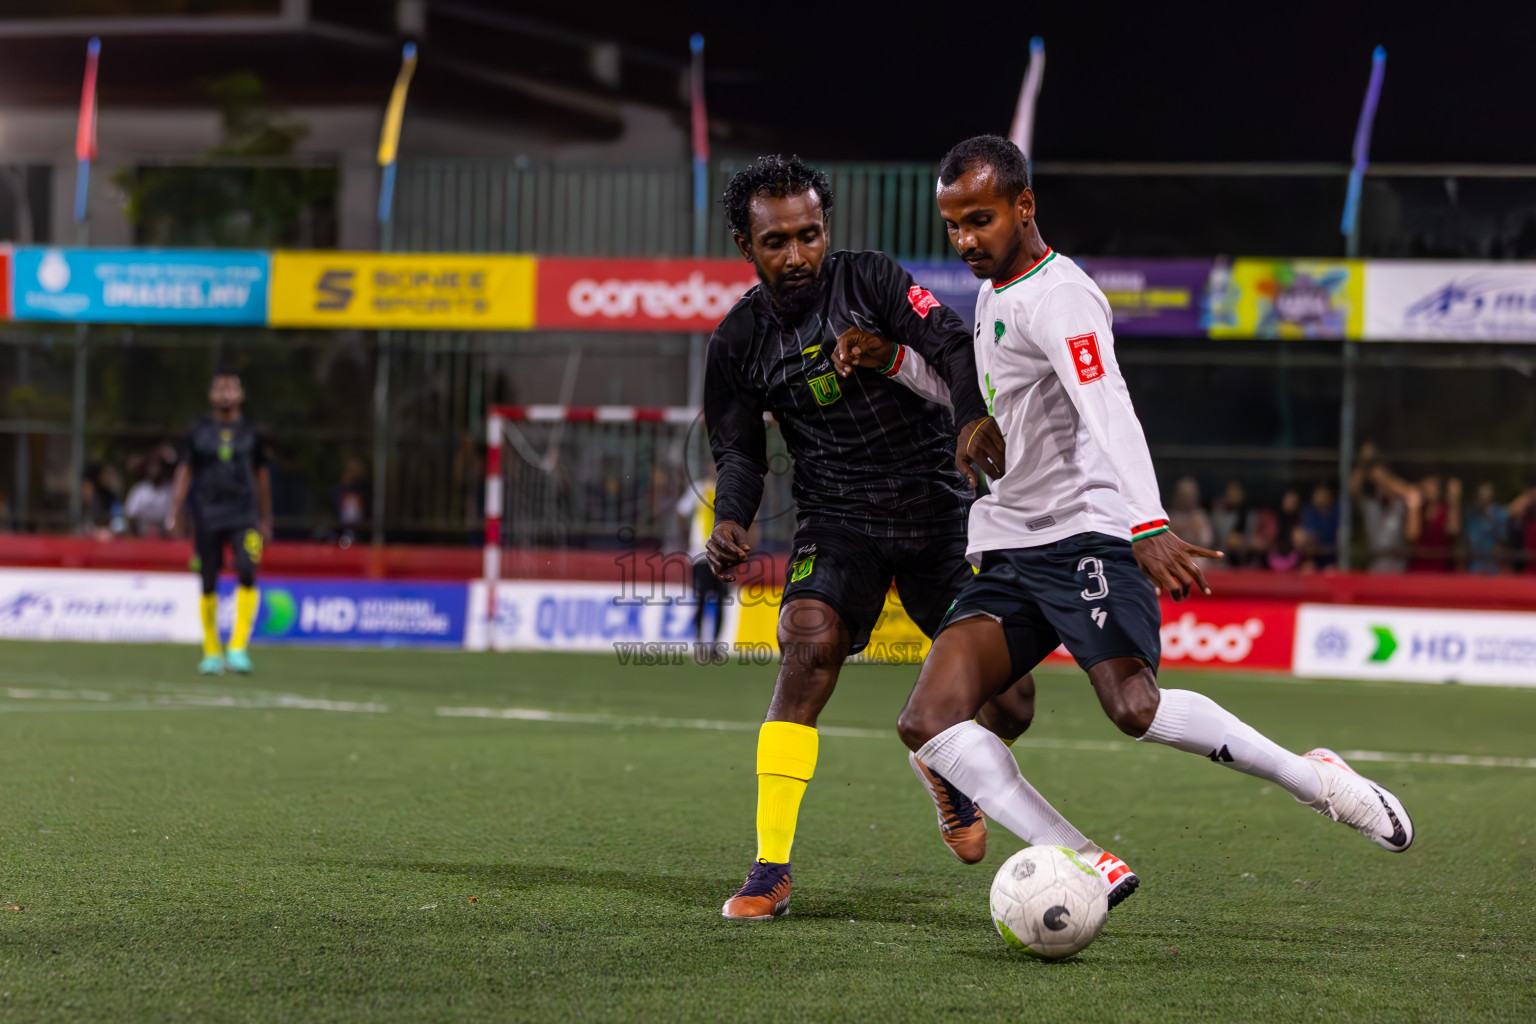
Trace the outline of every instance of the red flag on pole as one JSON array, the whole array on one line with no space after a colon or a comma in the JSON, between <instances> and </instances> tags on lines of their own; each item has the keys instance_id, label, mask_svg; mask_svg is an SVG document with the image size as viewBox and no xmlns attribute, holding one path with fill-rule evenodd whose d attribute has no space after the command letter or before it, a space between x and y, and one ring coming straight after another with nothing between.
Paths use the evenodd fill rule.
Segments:
<instances>
[{"instance_id":1,"label":"red flag on pole","mask_svg":"<svg viewBox=\"0 0 1536 1024\"><path fill-rule=\"evenodd\" d=\"M78 160L93 160L97 155L96 122L96 88L100 43L99 39L94 38L89 41L76 139L75 151Z\"/></svg>"}]
</instances>

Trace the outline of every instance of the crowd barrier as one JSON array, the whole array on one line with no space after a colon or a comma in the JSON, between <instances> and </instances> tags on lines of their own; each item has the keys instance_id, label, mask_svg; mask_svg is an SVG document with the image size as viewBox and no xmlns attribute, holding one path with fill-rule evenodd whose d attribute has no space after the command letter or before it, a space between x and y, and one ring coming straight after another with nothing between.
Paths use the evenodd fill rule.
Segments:
<instances>
[{"instance_id":1,"label":"crowd barrier","mask_svg":"<svg viewBox=\"0 0 1536 1024\"><path fill-rule=\"evenodd\" d=\"M0 248L0 316L31 321L326 328L651 331L708 331L757 280L749 263L728 259L593 259L506 254L107 249L22 246ZM1107 295L1119 335L1454 341L1536 341L1536 263L1415 260L1274 259L1135 259L1084 257L1079 261ZM960 262L908 262L918 286L971 320L979 285Z\"/></svg>"},{"instance_id":2,"label":"crowd barrier","mask_svg":"<svg viewBox=\"0 0 1536 1024\"><path fill-rule=\"evenodd\" d=\"M622 664L681 664L694 658L764 665L778 657L775 630L781 590L776 586L753 582L738 588L720 610L719 642L705 648L696 644L696 607L683 588L641 596L623 580L500 580L492 597L484 580L370 579L269 574L261 579L262 599L252 645L315 645L525 651L567 651L612 654ZM1162 659L1165 666L1268 671L1314 678L1346 678L1536 686L1536 602L1520 610L1446 607L1447 602L1370 604L1243 596L1227 585L1261 575L1228 573L1212 580L1225 596L1199 596L1179 604L1163 599ZM0 638L29 640L200 643L199 578L190 572L14 568L0 568ZM916 664L926 655L929 644L892 593L862 660ZM227 629L233 613L233 580L220 584L220 615ZM705 636L713 639L716 608L705 613ZM1333 577L1339 587L1356 582L1354 577ZM1440 577L1441 597L1452 578ZM1051 660L1070 661L1060 649Z\"/></svg>"}]
</instances>

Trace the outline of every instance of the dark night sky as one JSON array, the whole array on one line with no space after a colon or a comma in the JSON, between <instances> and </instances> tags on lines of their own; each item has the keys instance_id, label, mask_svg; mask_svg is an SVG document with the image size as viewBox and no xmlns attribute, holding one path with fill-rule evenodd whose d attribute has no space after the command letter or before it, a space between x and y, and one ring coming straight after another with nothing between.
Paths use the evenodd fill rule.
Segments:
<instances>
[{"instance_id":1,"label":"dark night sky","mask_svg":"<svg viewBox=\"0 0 1536 1024\"><path fill-rule=\"evenodd\" d=\"M1025 65L1029 36L1044 36L1048 59L1035 136L1036 159L1347 161L1374 45L1384 44L1390 56L1372 151L1374 161L1536 162L1536 2L1440 4L1425 18L1413 6L1263 1L1220 5L1075 3L777 4L735 2L605 3L596 19L590 6L570 5L570 27L612 35L660 50L685 52L688 32L702 30L708 39L711 113L760 126L816 156L879 159L934 159L956 140L985 130L1006 133ZM545 9L540 20L559 20L560 11Z\"/></svg>"}]
</instances>

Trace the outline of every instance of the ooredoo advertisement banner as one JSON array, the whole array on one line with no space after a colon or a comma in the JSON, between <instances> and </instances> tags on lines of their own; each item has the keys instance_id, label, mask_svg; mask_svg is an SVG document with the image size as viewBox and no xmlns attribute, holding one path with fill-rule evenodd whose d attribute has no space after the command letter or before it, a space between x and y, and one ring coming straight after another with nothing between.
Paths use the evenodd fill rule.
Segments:
<instances>
[{"instance_id":1,"label":"ooredoo advertisement banner","mask_svg":"<svg viewBox=\"0 0 1536 1024\"><path fill-rule=\"evenodd\" d=\"M537 327L618 331L708 331L714 328L743 294L758 281L751 263L741 260L543 258L539 260L536 314Z\"/></svg>"},{"instance_id":2,"label":"ooredoo advertisement banner","mask_svg":"<svg viewBox=\"0 0 1536 1024\"><path fill-rule=\"evenodd\" d=\"M1366 264L1364 337L1371 340L1480 341L1536 341L1536 263L1483 263L1463 261L1371 261Z\"/></svg>"},{"instance_id":3,"label":"ooredoo advertisement banner","mask_svg":"<svg viewBox=\"0 0 1536 1024\"><path fill-rule=\"evenodd\" d=\"M1285 601L1233 600L1199 597L1179 604L1167 599L1161 601L1162 624L1160 631L1162 665L1177 668L1252 669L1288 671L1291 667L1297 605ZM1048 660L1071 663L1070 654L1062 646ZM1213 586L1220 582L1213 577Z\"/></svg>"},{"instance_id":4,"label":"ooredoo advertisement banner","mask_svg":"<svg viewBox=\"0 0 1536 1024\"><path fill-rule=\"evenodd\" d=\"M1294 656L1295 675L1314 678L1348 678L1536 686L1536 613L1417 609L1316 604L1303 604L1298 609Z\"/></svg>"}]
</instances>

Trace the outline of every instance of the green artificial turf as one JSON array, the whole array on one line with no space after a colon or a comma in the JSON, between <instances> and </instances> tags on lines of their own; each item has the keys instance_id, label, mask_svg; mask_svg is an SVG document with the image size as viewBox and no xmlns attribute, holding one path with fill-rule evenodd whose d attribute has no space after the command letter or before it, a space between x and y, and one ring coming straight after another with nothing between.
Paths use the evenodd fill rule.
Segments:
<instances>
[{"instance_id":1,"label":"green artificial turf","mask_svg":"<svg viewBox=\"0 0 1536 1024\"><path fill-rule=\"evenodd\" d=\"M754 733L771 685L771 667L622 666L609 656L260 650L250 679L199 680L190 648L0 643L0 907L0 957L0 1021L790 1020L1379 1021L1536 1020L1536 768L1389 762L1358 765L1402 796L1419 828L1414 849L1396 857L1297 805L1279 789L1173 750L1128 742L1107 723L1076 670L1040 672L1040 716L1016 751L1029 777L1087 833L1127 859L1145 881L1092 947L1071 961L1040 964L1012 952L992 930L986 904L992 872L1020 843L995 826L986 863L967 868L947 853L891 725L914 676L913 668L850 666L825 716L820 761L801 811L792 916L767 924L729 924L718 915L753 855ZM1287 746L1536 759L1536 690L1298 682L1280 678L1168 672L1163 683L1202 689ZM442 716L439 708L537 709L596 717L583 723Z\"/></svg>"}]
</instances>

